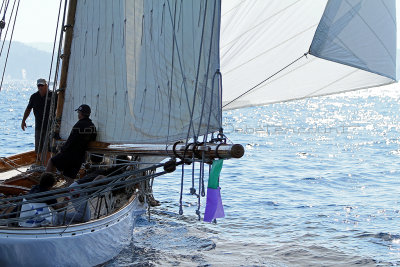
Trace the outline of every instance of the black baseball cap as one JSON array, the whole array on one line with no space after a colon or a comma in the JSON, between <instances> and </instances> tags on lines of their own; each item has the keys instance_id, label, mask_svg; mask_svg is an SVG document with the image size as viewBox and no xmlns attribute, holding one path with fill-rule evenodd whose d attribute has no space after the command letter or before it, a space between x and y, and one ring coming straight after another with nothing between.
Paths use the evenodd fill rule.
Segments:
<instances>
[{"instance_id":1,"label":"black baseball cap","mask_svg":"<svg viewBox=\"0 0 400 267\"><path fill-rule=\"evenodd\" d=\"M91 108L87 105L85 104L83 104L79 106L75 111L79 111L84 115L85 115L89 116L91 112Z\"/></svg>"}]
</instances>

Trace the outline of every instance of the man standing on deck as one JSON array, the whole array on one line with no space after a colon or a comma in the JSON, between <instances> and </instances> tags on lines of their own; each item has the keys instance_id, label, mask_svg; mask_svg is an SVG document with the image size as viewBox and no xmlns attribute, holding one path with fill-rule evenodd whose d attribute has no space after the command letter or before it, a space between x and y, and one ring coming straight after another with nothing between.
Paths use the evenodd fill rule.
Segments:
<instances>
[{"instance_id":1,"label":"man standing on deck","mask_svg":"<svg viewBox=\"0 0 400 267\"><path fill-rule=\"evenodd\" d=\"M96 128L89 117L91 112L90 106L83 104L77 109L79 121L74 125L67 140L60 150L62 151L49 160L47 165L46 172L54 172L56 168L64 173L63 174L67 179L70 178L67 182L72 183L80 169L81 165L85 160L85 155L90 141L94 141L97 135Z\"/></svg>"},{"instance_id":2,"label":"man standing on deck","mask_svg":"<svg viewBox=\"0 0 400 267\"><path fill-rule=\"evenodd\" d=\"M26 120L30 114L32 108L34 113L35 119L35 153L42 153L43 145L45 141L46 133L49 117L51 103L51 99L53 94L52 92L48 90L48 86L45 79L41 78L37 80L37 85L38 91L31 95L28 105L24 113L21 125L22 130L25 131L26 125ZM46 107L46 112L44 111ZM57 98L54 100L57 101Z\"/></svg>"}]
</instances>

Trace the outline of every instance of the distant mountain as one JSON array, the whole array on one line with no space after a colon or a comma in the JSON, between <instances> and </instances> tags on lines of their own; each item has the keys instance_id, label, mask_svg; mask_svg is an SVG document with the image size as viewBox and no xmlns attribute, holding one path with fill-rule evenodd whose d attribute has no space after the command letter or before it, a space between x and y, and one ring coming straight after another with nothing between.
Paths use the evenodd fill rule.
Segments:
<instances>
[{"instance_id":1,"label":"distant mountain","mask_svg":"<svg viewBox=\"0 0 400 267\"><path fill-rule=\"evenodd\" d=\"M39 78L43 78L48 79L50 67L51 57L51 53L43 51L25 44L18 42L12 42L5 72L5 80L35 80ZM5 41L0 57L0 75L4 74L3 73L4 65L6 59L9 42ZM0 42L0 50L2 43L4 42Z\"/></svg>"},{"instance_id":2,"label":"distant mountain","mask_svg":"<svg viewBox=\"0 0 400 267\"><path fill-rule=\"evenodd\" d=\"M37 49L45 52L52 53L53 49L53 43L45 42L33 42L31 43L24 43L24 44ZM58 47L59 46L56 46L56 50Z\"/></svg>"}]
</instances>

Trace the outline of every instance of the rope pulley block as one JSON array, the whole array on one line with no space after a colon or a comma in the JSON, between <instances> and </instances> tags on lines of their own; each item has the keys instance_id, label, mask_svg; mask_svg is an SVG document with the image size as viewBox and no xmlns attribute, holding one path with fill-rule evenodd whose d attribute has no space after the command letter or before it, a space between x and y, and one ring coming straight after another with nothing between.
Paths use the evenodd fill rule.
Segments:
<instances>
[{"instance_id":1,"label":"rope pulley block","mask_svg":"<svg viewBox=\"0 0 400 267\"><path fill-rule=\"evenodd\" d=\"M164 171L166 171L168 173L174 172L176 169L176 161L175 159L171 159L166 162L165 162L163 167Z\"/></svg>"}]
</instances>

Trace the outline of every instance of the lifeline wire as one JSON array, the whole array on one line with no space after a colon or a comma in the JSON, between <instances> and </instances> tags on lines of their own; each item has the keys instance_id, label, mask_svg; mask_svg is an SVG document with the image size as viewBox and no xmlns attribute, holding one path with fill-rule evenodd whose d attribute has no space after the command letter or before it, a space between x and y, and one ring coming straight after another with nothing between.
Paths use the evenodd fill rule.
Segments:
<instances>
[{"instance_id":1,"label":"lifeline wire","mask_svg":"<svg viewBox=\"0 0 400 267\"><path fill-rule=\"evenodd\" d=\"M163 172L149 174L149 175L137 177L129 180L120 181L121 178L131 176L125 173L108 178L102 179L81 185L65 188L45 192L30 194L29 201L27 202L45 202L43 201L57 198L68 197L74 194L78 194L94 192L91 197L83 196L85 197L79 197L73 200L75 203L83 201L82 203L90 198L103 195L108 192L124 188L129 185L136 184L147 180L156 177L166 174L166 171L162 171ZM26 219L36 217L34 216L25 217L4 219L0 219L0 223L3 222L7 223L12 222L21 221ZM47 195L52 192L55 193L60 191L66 191L66 193L62 193L50 196L45 196L37 198L31 198L39 195ZM9 203L7 204L0 205L0 208L14 207L17 203ZM55 204L47 205L50 207L52 207L59 204L68 203L70 200L65 200ZM18 211L5 214L1 214L0 217L7 216L19 213ZM21 202L27 195L23 195L25 196L9 198L7 199L14 199L18 198ZM68 210L69 205L66 207L54 210L55 211L61 211ZM106 181L110 181L110 184L100 185ZM101 184L93 187L89 187L90 184ZM135 171L135 172L139 172L143 171L143 169ZM30 211L35 209L27 210L25 211ZM83 190L82 187L86 187ZM5 199L0 199L3 201Z\"/></svg>"},{"instance_id":2,"label":"lifeline wire","mask_svg":"<svg viewBox=\"0 0 400 267\"><path fill-rule=\"evenodd\" d=\"M83 193L92 191L96 190L100 188L107 188L109 185L100 185L109 182L113 182L119 179L134 175L139 175L145 171L152 170L159 167L164 166L164 164L158 164L153 166L137 170L127 171L121 174L102 179L89 182L84 184L85 187L93 186L92 188L88 188L80 190L76 190L77 193ZM56 198L68 196L71 189L78 189L82 187L82 185L77 186L73 186L66 188L60 188L44 192L29 194L29 198L39 202ZM10 207L15 205L9 202L16 201L20 201L24 199L26 195L12 197L0 199L0 209ZM117 183L117 185L124 184L122 183ZM134 178L140 180L141 177L137 178ZM52 196L48 196L49 194L53 194ZM2 204L6 202L8 204ZM54 196L57 195L57 197Z\"/></svg>"}]
</instances>

